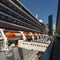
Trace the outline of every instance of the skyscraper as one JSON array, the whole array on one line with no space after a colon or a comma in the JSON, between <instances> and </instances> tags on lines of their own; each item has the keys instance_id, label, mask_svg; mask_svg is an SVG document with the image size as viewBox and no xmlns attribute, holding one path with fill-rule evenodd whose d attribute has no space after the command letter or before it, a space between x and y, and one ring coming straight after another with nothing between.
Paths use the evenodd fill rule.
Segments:
<instances>
[{"instance_id":1,"label":"skyscraper","mask_svg":"<svg viewBox=\"0 0 60 60\"><path fill-rule=\"evenodd\" d=\"M49 32L48 33L50 36L53 35L53 15L49 15L48 18L48 24Z\"/></svg>"}]
</instances>

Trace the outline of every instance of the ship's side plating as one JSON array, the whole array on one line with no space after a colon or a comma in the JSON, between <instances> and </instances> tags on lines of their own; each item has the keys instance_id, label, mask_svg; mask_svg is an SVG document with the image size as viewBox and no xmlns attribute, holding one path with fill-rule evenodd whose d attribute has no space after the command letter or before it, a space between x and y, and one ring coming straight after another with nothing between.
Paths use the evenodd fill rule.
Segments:
<instances>
[{"instance_id":1,"label":"ship's side plating","mask_svg":"<svg viewBox=\"0 0 60 60\"><path fill-rule=\"evenodd\" d=\"M28 51L26 47L25 49L25 46L29 45L27 46L29 46L30 42L32 44L31 47L41 48L41 46L43 50L44 49L41 53L42 54L46 49L50 43L50 42L46 40L48 39L46 39L45 43L43 39L47 37L48 36L43 33L45 32L44 29L45 25L40 23L30 11L18 0L0 0L0 52L1 50L0 55L1 60L33 60L40 54L38 54L41 50L42 49L38 50L34 48L30 49L30 47L28 47ZM39 45L39 43L43 43L47 46L40 45L42 44ZM19 41L23 40L23 42L22 43ZM24 46L24 47L20 47L23 46ZM26 44L27 43L29 44Z\"/></svg>"}]
</instances>

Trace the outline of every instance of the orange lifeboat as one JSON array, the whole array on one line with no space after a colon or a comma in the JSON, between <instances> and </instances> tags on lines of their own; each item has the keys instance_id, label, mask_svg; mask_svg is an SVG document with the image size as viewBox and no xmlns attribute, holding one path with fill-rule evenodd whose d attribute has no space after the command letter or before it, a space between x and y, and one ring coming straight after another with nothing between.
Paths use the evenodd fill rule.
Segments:
<instances>
[{"instance_id":1,"label":"orange lifeboat","mask_svg":"<svg viewBox=\"0 0 60 60\"><path fill-rule=\"evenodd\" d=\"M7 32L6 31L5 36L9 38L12 37L16 37L14 33L12 32Z\"/></svg>"},{"instance_id":2,"label":"orange lifeboat","mask_svg":"<svg viewBox=\"0 0 60 60\"><path fill-rule=\"evenodd\" d=\"M9 38L12 37L19 37L23 35L20 33L11 32L7 32L6 31L5 36Z\"/></svg>"},{"instance_id":3,"label":"orange lifeboat","mask_svg":"<svg viewBox=\"0 0 60 60\"><path fill-rule=\"evenodd\" d=\"M28 37L26 36L30 36L30 34L26 32L25 31L24 36Z\"/></svg>"}]
</instances>

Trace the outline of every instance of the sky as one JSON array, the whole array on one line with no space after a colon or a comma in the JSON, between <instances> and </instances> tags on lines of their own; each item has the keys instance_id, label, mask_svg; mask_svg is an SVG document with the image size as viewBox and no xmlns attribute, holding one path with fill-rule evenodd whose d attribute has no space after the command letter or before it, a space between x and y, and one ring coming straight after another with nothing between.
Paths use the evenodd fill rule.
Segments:
<instances>
[{"instance_id":1,"label":"sky","mask_svg":"<svg viewBox=\"0 0 60 60\"><path fill-rule=\"evenodd\" d=\"M54 25L56 22L56 18L58 5L58 0L21 0L22 3L35 15L36 14L38 14L39 18L43 20L47 25L48 21L48 16L52 14L53 16Z\"/></svg>"}]
</instances>

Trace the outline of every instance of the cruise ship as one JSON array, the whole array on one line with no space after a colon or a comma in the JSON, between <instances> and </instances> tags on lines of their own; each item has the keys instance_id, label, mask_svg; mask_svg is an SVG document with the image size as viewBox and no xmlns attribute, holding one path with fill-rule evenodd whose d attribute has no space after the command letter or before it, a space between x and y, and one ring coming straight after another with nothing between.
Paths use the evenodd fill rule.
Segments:
<instances>
[{"instance_id":1,"label":"cruise ship","mask_svg":"<svg viewBox=\"0 0 60 60\"><path fill-rule=\"evenodd\" d=\"M40 23L38 19L37 19L33 13L31 13L31 11L24 6L20 0L0 0L0 60L39 60L42 55L46 50L49 45L50 45L51 41L50 40L49 41L47 37L49 36L45 34L46 29L46 25L44 23ZM45 38L45 42L44 40Z\"/></svg>"}]
</instances>

